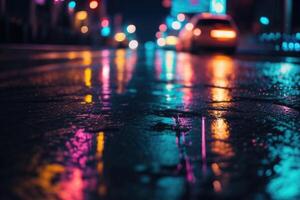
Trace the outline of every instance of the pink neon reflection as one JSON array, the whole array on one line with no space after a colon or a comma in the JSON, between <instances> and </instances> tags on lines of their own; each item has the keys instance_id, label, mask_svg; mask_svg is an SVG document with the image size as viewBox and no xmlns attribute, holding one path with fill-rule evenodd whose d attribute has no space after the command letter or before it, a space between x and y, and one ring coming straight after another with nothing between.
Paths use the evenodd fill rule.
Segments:
<instances>
[{"instance_id":1,"label":"pink neon reflection","mask_svg":"<svg viewBox=\"0 0 300 200\"><path fill-rule=\"evenodd\" d=\"M206 141L205 126L205 117L202 117L202 158L203 172L206 173Z\"/></svg>"}]
</instances>

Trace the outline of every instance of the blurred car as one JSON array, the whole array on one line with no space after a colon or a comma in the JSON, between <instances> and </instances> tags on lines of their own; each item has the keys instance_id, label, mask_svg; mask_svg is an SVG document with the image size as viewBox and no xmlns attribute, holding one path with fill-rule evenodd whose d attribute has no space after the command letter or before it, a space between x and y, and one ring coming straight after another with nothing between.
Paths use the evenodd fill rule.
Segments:
<instances>
[{"instance_id":1,"label":"blurred car","mask_svg":"<svg viewBox=\"0 0 300 200\"><path fill-rule=\"evenodd\" d=\"M219 49L224 50L231 53L235 52L238 45L239 33L238 29L235 23L232 18L228 15L216 15L205 13L199 14L193 17L190 22L186 24L179 34L178 43L177 41L176 49L180 51L197 51L203 49Z\"/></svg>"}]
</instances>

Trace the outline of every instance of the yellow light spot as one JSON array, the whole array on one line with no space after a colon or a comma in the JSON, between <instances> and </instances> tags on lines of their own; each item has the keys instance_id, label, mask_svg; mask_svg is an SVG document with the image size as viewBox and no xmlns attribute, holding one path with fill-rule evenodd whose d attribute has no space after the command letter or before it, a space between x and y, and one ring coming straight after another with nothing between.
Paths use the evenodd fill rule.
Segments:
<instances>
[{"instance_id":1,"label":"yellow light spot","mask_svg":"<svg viewBox=\"0 0 300 200\"><path fill-rule=\"evenodd\" d=\"M75 52L72 52L68 53L68 59L70 59L71 60L76 58L76 53Z\"/></svg>"},{"instance_id":2,"label":"yellow light spot","mask_svg":"<svg viewBox=\"0 0 300 200\"><path fill-rule=\"evenodd\" d=\"M124 85L126 73L125 69L126 61L126 57L125 59L126 54L125 50L119 50L117 51L116 52L116 56L115 61L117 69L117 93L119 93L119 94L124 92Z\"/></svg>"},{"instance_id":3,"label":"yellow light spot","mask_svg":"<svg viewBox=\"0 0 300 200\"><path fill-rule=\"evenodd\" d=\"M101 157L103 155L104 145L104 132L100 132L97 137L97 155L98 153Z\"/></svg>"},{"instance_id":4,"label":"yellow light spot","mask_svg":"<svg viewBox=\"0 0 300 200\"><path fill-rule=\"evenodd\" d=\"M89 103L88 104L93 102L93 99L92 95L86 95L84 99L85 103Z\"/></svg>"},{"instance_id":5,"label":"yellow light spot","mask_svg":"<svg viewBox=\"0 0 300 200\"><path fill-rule=\"evenodd\" d=\"M229 30L213 30L210 32L210 36L213 38L218 39L233 39L237 37L237 33L235 31Z\"/></svg>"},{"instance_id":6,"label":"yellow light spot","mask_svg":"<svg viewBox=\"0 0 300 200\"><path fill-rule=\"evenodd\" d=\"M36 179L36 183L40 186L47 191L51 192L55 192L58 188L58 185L54 185L52 182L55 176L64 172L65 170L65 169L62 165L56 164L49 164L45 166L44 166L40 169L38 178Z\"/></svg>"},{"instance_id":7,"label":"yellow light spot","mask_svg":"<svg viewBox=\"0 0 300 200\"><path fill-rule=\"evenodd\" d=\"M76 13L76 19L81 21L87 19L88 15L86 11L80 11Z\"/></svg>"},{"instance_id":8,"label":"yellow light spot","mask_svg":"<svg viewBox=\"0 0 300 200\"><path fill-rule=\"evenodd\" d=\"M118 42L122 42L126 39L126 35L124 33L120 32L118 33L116 33L114 37L114 39Z\"/></svg>"},{"instance_id":9,"label":"yellow light spot","mask_svg":"<svg viewBox=\"0 0 300 200\"><path fill-rule=\"evenodd\" d=\"M84 66L88 66L92 64L92 53L89 51L84 51L82 54L83 64Z\"/></svg>"},{"instance_id":10,"label":"yellow light spot","mask_svg":"<svg viewBox=\"0 0 300 200\"><path fill-rule=\"evenodd\" d=\"M87 87L91 87L92 85L91 78L92 80L92 70L90 68L86 68L88 69L85 69L84 74L84 79L86 88Z\"/></svg>"},{"instance_id":11,"label":"yellow light spot","mask_svg":"<svg viewBox=\"0 0 300 200\"><path fill-rule=\"evenodd\" d=\"M213 121L211 125L212 133L212 137L215 139L221 140L225 140L229 138L230 134L229 130L229 126L227 122L223 119L219 118L219 119Z\"/></svg>"},{"instance_id":12,"label":"yellow light spot","mask_svg":"<svg viewBox=\"0 0 300 200\"><path fill-rule=\"evenodd\" d=\"M212 84L217 87L214 87L211 92L212 94L212 100L215 101L230 101L232 98L231 91L226 88L218 88L221 87L229 87L231 79L235 78L234 63L231 57L220 55L218 55L213 57L209 64L209 70L211 71L212 77L212 81L211 79Z\"/></svg>"},{"instance_id":13,"label":"yellow light spot","mask_svg":"<svg viewBox=\"0 0 300 200\"><path fill-rule=\"evenodd\" d=\"M175 46L177 44L178 40L179 39L175 36L169 36L167 37L166 38L166 44L170 46Z\"/></svg>"}]
</instances>

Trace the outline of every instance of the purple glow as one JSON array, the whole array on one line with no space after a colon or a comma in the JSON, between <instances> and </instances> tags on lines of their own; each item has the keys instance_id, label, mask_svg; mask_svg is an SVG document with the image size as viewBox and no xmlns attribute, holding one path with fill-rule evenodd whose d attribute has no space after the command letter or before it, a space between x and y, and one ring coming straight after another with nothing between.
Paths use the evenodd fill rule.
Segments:
<instances>
[{"instance_id":1,"label":"purple glow","mask_svg":"<svg viewBox=\"0 0 300 200\"><path fill-rule=\"evenodd\" d=\"M45 4L45 0L35 0L35 3L39 5L44 5Z\"/></svg>"}]
</instances>

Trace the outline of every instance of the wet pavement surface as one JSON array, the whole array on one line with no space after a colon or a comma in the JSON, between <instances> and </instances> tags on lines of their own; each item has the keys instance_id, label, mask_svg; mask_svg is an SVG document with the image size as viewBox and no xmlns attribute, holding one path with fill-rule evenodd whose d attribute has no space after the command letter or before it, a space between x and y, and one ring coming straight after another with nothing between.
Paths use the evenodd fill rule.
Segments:
<instances>
[{"instance_id":1,"label":"wet pavement surface","mask_svg":"<svg viewBox=\"0 0 300 200\"><path fill-rule=\"evenodd\" d=\"M82 51L33 53L27 52L18 53L8 52L0 54L0 100L1 120L0 157L1 161L0 180L0 199L60 199L64 200L101 199L141 199L145 200L204 199L300 199L300 126L299 122L300 98L300 63L290 58L273 58L241 56L230 56L218 54L193 55L160 50L135 51L117 50L104 50L102 51Z\"/></svg>"}]
</instances>

